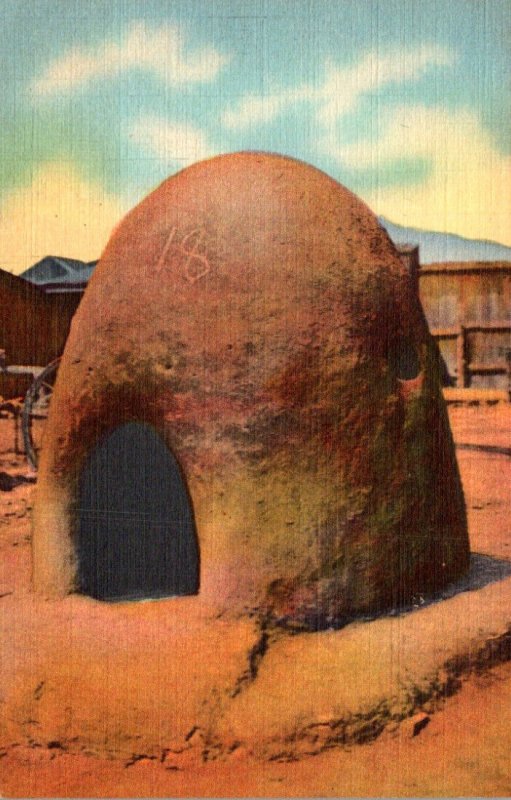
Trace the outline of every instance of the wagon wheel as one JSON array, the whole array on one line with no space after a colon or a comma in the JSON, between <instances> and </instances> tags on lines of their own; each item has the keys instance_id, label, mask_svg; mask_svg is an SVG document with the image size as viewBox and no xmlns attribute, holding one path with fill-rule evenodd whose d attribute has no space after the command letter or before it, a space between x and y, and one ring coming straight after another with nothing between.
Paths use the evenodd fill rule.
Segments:
<instances>
[{"instance_id":1,"label":"wagon wheel","mask_svg":"<svg viewBox=\"0 0 511 800\"><path fill-rule=\"evenodd\" d=\"M28 460L33 468L37 470L38 459L44 423L47 417L55 380L60 362L60 358L50 363L35 379L28 390L25 397L22 414L22 429L25 452Z\"/></svg>"}]
</instances>

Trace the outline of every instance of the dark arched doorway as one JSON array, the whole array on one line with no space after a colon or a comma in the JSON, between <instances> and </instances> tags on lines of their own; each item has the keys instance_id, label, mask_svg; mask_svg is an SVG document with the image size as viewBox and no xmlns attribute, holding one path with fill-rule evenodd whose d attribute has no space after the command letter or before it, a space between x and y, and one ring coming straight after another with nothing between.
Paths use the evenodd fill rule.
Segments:
<instances>
[{"instance_id":1,"label":"dark arched doorway","mask_svg":"<svg viewBox=\"0 0 511 800\"><path fill-rule=\"evenodd\" d=\"M96 446L84 465L80 478L78 520L78 550L80 591L95 598L107 600L135 599L194 594L199 590L199 553L191 503L182 474L174 457L154 429L142 423L127 423L116 429Z\"/></svg>"}]
</instances>

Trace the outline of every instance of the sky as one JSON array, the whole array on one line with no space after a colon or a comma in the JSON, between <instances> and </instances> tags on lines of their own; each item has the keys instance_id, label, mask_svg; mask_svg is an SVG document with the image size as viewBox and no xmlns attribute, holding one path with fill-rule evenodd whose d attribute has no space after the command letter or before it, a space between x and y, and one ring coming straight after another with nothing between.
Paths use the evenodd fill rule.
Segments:
<instances>
[{"instance_id":1,"label":"sky","mask_svg":"<svg viewBox=\"0 0 511 800\"><path fill-rule=\"evenodd\" d=\"M12 0L0 4L0 266L17 274L48 254L91 260L98 258L114 225L157 184L189 163L221 153L250 149L277 152L307 161L335 178L363 198L376 213L402 225L511 244L511 62L508 51L511 26L511 0Z\"/></svg>"}]
</instances>

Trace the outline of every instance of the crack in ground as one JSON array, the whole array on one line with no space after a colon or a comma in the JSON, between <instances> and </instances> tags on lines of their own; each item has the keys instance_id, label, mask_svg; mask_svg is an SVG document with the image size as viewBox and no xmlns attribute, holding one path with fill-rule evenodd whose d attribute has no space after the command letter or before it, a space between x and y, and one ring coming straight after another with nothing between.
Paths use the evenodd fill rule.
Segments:
<instances>
[{"instance_id":1,"label":"crack in ground","mask_svg":"<svg viewBox=\"0 0 511 800\"><path fill-rule=\"evenodd\" d=\"M261 662L268 650L270 639L270 635L267 621L262 621L260 625L260 636L248 654L248 663L247 667L237 680L234 688L230 694L231 699L237 696L247 687L256 680Z\"/></svg>"},{"instance_id":2,"label":"crack in ground","mask_svg":"<svg viewBox=\"0 0 511 800\"><path fill-rule=\"evenodd\" d=\"M133 754L129 760L125 761L124 766L126 769L142 761L156 761L158 760L157 756L150 755L148 754L143 753L139 754Z\"/></svg>"}]
</instances>

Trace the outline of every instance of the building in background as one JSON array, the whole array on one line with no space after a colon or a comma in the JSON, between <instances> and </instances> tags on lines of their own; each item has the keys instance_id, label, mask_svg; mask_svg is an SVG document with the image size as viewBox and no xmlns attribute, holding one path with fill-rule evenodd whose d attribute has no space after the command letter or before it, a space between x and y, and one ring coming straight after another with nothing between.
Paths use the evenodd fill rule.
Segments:
<instances>
[{"instance_id":1,"label":"building in background","mask_svg":"<svg viewBox=\"0 0 511 800\"><path fill-rule=\"evenodd\" d=\"M82 295L95 267L98 261L84 262L79 260L54 256L47 256L20 274L24 279L35 284L48 294L57 294L61 293Z\"/></svg>"},{"instance_id":2,"label":"building in background","mask_svg":"<svg viewBox=\"0 0 511 800\"><path fill-rule=\"evenodd\" d=\"M0 269L0 350L5 351L5 362L12 365L43 366L62 352L70 323L60 323L54 313L51 301L40 288L20 277ZM4 398L12 398L25 393L32 379L30 374L20 375L11 375L0 372L0 395Z\"/></svg>"},{"instance_id":3,"label":"building in background","mask_svg":"<svg viewBox=\"0 0 511 800\"><path fill-rule=\"evenodd\" d=\"M93 270L97 262L87 263L71 259L47 256L19 276L0 269L0 350L5 351L5 365L19 365L43 367L62 354L72 320ZM25 394L31 381L30 375L17 375L1 373L0 378L0 395L6 399Z\"/></svg>"}]
</instances>

